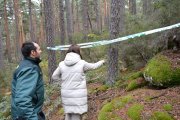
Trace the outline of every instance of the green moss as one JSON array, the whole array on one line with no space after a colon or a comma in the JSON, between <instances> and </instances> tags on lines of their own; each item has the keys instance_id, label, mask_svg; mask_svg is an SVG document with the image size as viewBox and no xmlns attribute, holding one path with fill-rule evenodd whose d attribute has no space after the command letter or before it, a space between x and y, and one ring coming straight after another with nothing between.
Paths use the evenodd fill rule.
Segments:
<instances>
[{"instance_id":1,"label":"green moss","mask_svg":"<svg viewBox=\"0 0 180 120\"><path fill-rule=\"evenodd\" d=\"M139 71L135 72L131 72L123 76L122 79L127 80L133 80L140 77L143 77L143 72L142 71Z\"/></svg>"},{"instance_id":2,"label":"green moss","mask_svg":"<svg viewBox=\"0 0 180 120\"><path fill-rule=\"evenodd\" d=\"M127 95L127 96L122 97L120 101L125 104L126 104L133 100L132 96L131 95Z\"/></svg>"},{"instance_id":3,"label":"green moss","mask_svg":"<svg viewBox=\"0 0 180 120\"><path fill-rule=\"evenodd\" d=\"M64 114L64 109L62 108L60 108L59 111L60 114Z\"/></svg>"},{"instance_id":4,"label":"green moss","mask_svg":"<svg viewBox=\"0 0 180 120\"><path fill-rule=\"evenodd\" d=\"M107 113L112 111L113 107L112 103L110 103L112 102L108 103L105 105L103 107L100 112L98 116L98 120L109 120L108 115Z\"/></svg>"},{"instance_id":5,"label":"green moss","mask_svg":"<svg viewBox=\"0 0 180 120\"><path fill-rule=\"evenodd\" d=\"M113 104L113 109L120 109L126 105L124 104L130 103L128 102L132 101L132 96L128 95L127 96L115 98L115 99L110 102Z\"/></svg>"},{"instance_id":6,"label":"green moss","mask_svg":"<svg viewBox=\"0 0 180 120\"><path fill-rule=\"evenodd\" d=\"M134 80L130 82L126 88L127 91L130 91L135 89L138 88L138 84L137 84L136 80Z\"/></svg>"},{"instance_id":7,"label":"green moss","mask_svg":"<svg viewBox=\"0 0 180 120\"><path fill-rule=\"evenodd\" d=\"M129 108L127 112L128 116L133 120L140 120L140 116L142 109L143 111L143 106L139 104L135 104Z\"/></svg>"},{"instance_id":8,"label":"green moss","mask_svg":"<svg viewBox=\"0 0 180 120\"><path fill-rule=\"evenodd\" d=\"M165 112L161 112L157 111L158 112L154 112L153 115L152 115L150 120L173 120L173 119L169 114Z\"/></svg>"},{"instance_id":9,"label":"green moss","mask_svg":"<svg viewBox=\"0 0 180 120\"><path fill-rule=\"evenodd\" d=\"M180 68L172 68L171 63L166 56L160 55L155 56L153 59L152 58L145 69L145 75L148 76L152 77L153 81L152 79L152 84L156 85L157 86L166 86L180 84Z\"/></svg>"},{"instance_id":10,"label":"green moss","mask_svg":"<svg viewBox=\"0 0 180 120\"><path fill-rule=\"evenodd\" d=\"M139 71L134 73L128 77L128 80L132 80L140 77L143 77L143 75L142 71Z\"/></svg>"},{"instance_id":11,"label":"green moss","mask_svg":"<svg viewBox=\"0 0 180 120\"><path fill-rule=\"evenodd\" d=\"M112 111L119 109L120 109L133 99L132 98L129 94L128 96L127 96L116 98L110 102L104 105L102 109L100 111L98 116L98 120L111 120L113 117L113 120L118 120L122 119L117 115L113 113L115 112Z\"/></svg>"},{"instance_id":12,"label":"green moss","mask_svg":"<svg viewBox=\"0 0 180 120\"><path fill-rule=\"evenodd\" d=\"M101 91L102 91L102 92L107 90L108 88L108 86L107 85L103 85L101 86L96 90Z\"/></svg>"},{"instance_id":13,"label":"green moss","mask_svg":"<svg viewBox=\"0 0 180 120\"><path fill-rule=\"evenodd\" d=\"M169 111L173 110L172 109L172 105L170 104L166 104L163 106L164 110Z\"/></svg>"},{"instance_id":14,"label":"green moss","mask_svg":"<svg viewBox=\"0 0 180 120\"><path fill-rule=\"evenodd\" d=\"M107 120L122 120L122 118L121 118L116 114L115 114L112 112L108 114L109 118L108 116L109 119Z\"/></svg>"}]
</instances>

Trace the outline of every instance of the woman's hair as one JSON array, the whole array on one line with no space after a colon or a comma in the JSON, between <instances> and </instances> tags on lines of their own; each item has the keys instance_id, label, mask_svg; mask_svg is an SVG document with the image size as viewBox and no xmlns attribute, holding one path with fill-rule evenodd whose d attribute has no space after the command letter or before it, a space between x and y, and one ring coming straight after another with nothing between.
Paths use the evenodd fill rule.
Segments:
<instances>
[{"instance_id":1,"label":"woman's hair","mask_svg":"<svg viewBox=\"0 0 180 120\"><path fill-rule=\"evenodd\" d=\"M36 51L37 48L35 47L33 42L26 42L22 44L22 46L21 51L23 56L25 57L29 57L31 53L32 50Z\"/></svg>"},{"instance_id":2,"label":"woman's hair","mask_svg":"<svg viewBox=\"0 0 180 120\"><path fill-rule=\"evenodd\" d=\"M80 52L80 47L76 44L72 44L69 48L67 52L68 53L73 52L79 54L82 59L82 56Z\"/></svg>"}]
</instances>

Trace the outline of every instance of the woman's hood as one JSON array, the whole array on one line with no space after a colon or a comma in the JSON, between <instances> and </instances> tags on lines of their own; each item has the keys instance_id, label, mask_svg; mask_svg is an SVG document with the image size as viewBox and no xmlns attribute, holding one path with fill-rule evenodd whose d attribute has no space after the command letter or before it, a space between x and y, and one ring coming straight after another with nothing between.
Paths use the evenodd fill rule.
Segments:
<instances>
[{"instance_id":1,"label":"woman's hood","mask_svg":"<svg viewBox=\"0 0 180 120\"><path fill-rule=\"evenodd\" d=\"M67 53L65 58L64 61L65 65L70 66L74 65L75 64L81 60L81 59L80 55L76 53L70 52L71 53Z\"/></svg>"}]
</instances>

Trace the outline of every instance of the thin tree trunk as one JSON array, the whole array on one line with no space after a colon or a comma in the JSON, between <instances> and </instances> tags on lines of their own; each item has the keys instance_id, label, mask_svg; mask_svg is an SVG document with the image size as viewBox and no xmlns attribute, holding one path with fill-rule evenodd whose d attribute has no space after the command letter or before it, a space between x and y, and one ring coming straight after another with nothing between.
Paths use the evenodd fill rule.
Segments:
<instances>
[{"instance_id":1,"label":"thin tree trunk","mask_svg":"<svg viewBox=\"0 0 180 120\"><path fill-rule=\"evenodd\" d=\"M79 5L77 0L76 3L76 22L78 29L77 31L79 32L80 30L79 17Z\"/></svg>"},{"instance_id":2,"label":"thin tree trunk","mask_svg":"<svg viewBox=\"0 0 180 120\"><path fill-rule=\"evenodd\" d=\"M136 0L129 0L129 10L132 15L135 15L136 13Z\"/></svg>"},{"instance_id":3,"label":"thin tree trunk","mask_svg":"<svg viewBox=\"0 0 180 120\"><path fill-rule=\"evenodd\" d=\"M143 14L147 16L148 15L151 13L151 2L153 1L149 0L143 0Z\"/></svg>"},{"instance_id":4,"label":"thin tree trunk","mask_svg":"<svg viewBox=\"0 0 180 120\"><path fill-rule=\"evenodd\" d=\"M65 28L64 13L64 9L63 0L59 0L59 19L60 17L59 23L60 27L59 25L60 31L60 44L63 45L65 44L65 38L66 38L65 34L66 36L65 32ZM61 54L60 60L61 59L62 61L65 55L65 52L63 51L61 51L60 55Z\"/></svg>"},{"instance_id":5,"label":"thin tree trunk","mask_svg":"<svg viewBox=\"0 0 180 120\"><path fill-rule=\"evenodd\" d=\"M4 67L4 56L3 56L4 51L3 51L3 40L2 40L2 25L1 25L1 20L0 20L0 67L2 71ZM2 15L1 15L2 13L0 13L0 15L2 17ZM2 18L1 18L2 19Z\"/></svg>"},{"instance_id":6,"label":"thin tree trunk","mask_svg":"<svg viewBox=\"0 0 180 120\"><path fill-rule=\"evenodd\" d=\"M101 29L100 16L100 9L101 11L100 6L100 0L94 0L95 6L96 20L96 29L98 33L101 33Z\"/></svg>"},{"instance_id":7,"label":"thin tree trunk","mask_svg":"<svg viewBox=\"0 0 180 120\"><path fill-rule=\"evenodd\" d=\"M20 48L25 41L25 38L23 26L23 22L21 21L23 21L22 17L23 19L21 12L19 15L19 29L18 27L19 31L20 39L19 38Z\"/></svg>"},{"instance_id":8,"label":"thin tree trunk","mask_svg":"<svg viewBox=\"0 0 180 120\"><path fill-rule=\"evenodd\" d=\"M8 22L7 13L6 7L7 3L6 0L4 0L4 17L5 25L4 25L6 33L6 48L8 60L10 62L12 62L11 51L10 37L9 30Z\"/></svg>"},{"instance_id":9,"label":"thin tree trunk","mask_svg":"<svg viewBox=\"0 0 180 120\"><path fill-rule=\"evenodd\" d=\"M20 38L19 27L19 4L18 0L13 0L14 5L13 3L15 17L16 31L16 54L17 52L16 56L17 55L16 57L19 61L22 57L21 56L21 52L20 48L21 46L19 42Z\"/></svg>"},{"instance_id":10,"label":"thin tree trunk","mask_svg":"<svg viewBox=\"0 0 180 120\"><path fill-rule=\"evenodd\" d=\"M29 4L29 28L31 39L31 41L36 42L35 34L33 22L33 18L32 5L31 0L28 0Z\"/></svg>"},{"instance_id":11,"label":"thin tree trunk","mask_svg":"<svg viewBox=\"0 0 180 120\"><path fill-rule=\"evenodd\" d=\"M54 14L53 16L52 1L50 0L44 0L44 9L45 21L46 37L46 43L47 47L54 47L54 25L53 21L54 19L53 20ZM49 50L48 51L48 71L49 79L49 83L52 83L52 81L51 77L53 73L56 68L56 58L55 51Z\"/></svg>"},{"instance_id":12,"label":"thin tree trunk","mask_svg":"<svg viewBox=\"0 0 180 120\"><path fill-rule=\"evenodd\" d=\"M88 19L91 30L92 32L93 30L92 24L89 14L89 12L87 12Z\"/></svg>"},{"instance_id":13,"label":"thin tree trunk","mask_svg":"<svg viewBox=\"0 0 180 120\"><path fill-rule=\"evenodd\" d=\"M89 31L88 18L88 0L81 0L82 12L82 16L83 20L82 18L83 26L83 34L84 36L83 38L86 42L88 40L87 37L87 35Z\"/></svg>"},{"instance_id":14,"label":"thin tree trunk","mask_svg":"<svg viewBox=\"0 0 180 120\"><path fill-rule=\"evenodd\" d=\"M74 0L72 0L71 3L72 13L71 11L72 15L72 33L74 33L74 27L75 23L74 16Z\"/></svg>"},{"instance_id":15,"label":"thin tree trunk","mask_svg":"<svg viewBox=\"0 0 180 120\"><path fill-rule=\"evenodd\" d=\"M40 18L40 32L39 43L41 43L44 47L45 39L45 33L44 28L45 30L44 25L44 16L43 7L44 9L43 4L43 0L41 0L40 9L41 9Z\"/></svg>"},{"instance_id":16,"label":"thin tree trunk","mask_svg":"<svg viewBox=\"0 0 180 120\"><path fill-rule=\"evenodd\" d=\"M36 30L37 26L36 17L36 12L34 11L33 15L32 13L32 18L33 22L32 20L34 32L35 42L39 43L39 40L37 38L37 28Z\"/></svg>"},{"instance_id":17,"label":"thin tree trunk","mask_svg":"<svg viewBox=\"0 0 180 120\"><path fill-rule=\"evenodd\" d=\"M107 3L107 2L108 1L104 0L104 23L106 28L108 28L108 18L109 20L107 13L107 8L108 10L107 6L108 8Z\"/></svg>"},{"instance_id":18,"label":"thin tree trunk","mask_svg":"<svg viewBox=\"0 0 180 120\"><path fill-rule=\"evenodd\" d=\"M72 44L73 43L72 38L73 29L72 28L72 11L71 7L70 0L65 0L66 9L66 13L67 25L67 35L69 43Z\"/></svg>"}]
</instances>

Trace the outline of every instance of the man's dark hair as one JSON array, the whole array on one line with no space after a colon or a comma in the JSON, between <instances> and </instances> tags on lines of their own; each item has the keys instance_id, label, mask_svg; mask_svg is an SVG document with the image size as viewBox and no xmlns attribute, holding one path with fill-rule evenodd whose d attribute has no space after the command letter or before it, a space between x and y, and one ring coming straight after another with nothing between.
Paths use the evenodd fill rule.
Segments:
<instances>
[{"instance_id":1,"label":"man's dark hair","mask_svg":"<svg viewBox=\"0 0 180 120\"><path fill-rule=\"evenodd\" d=\"M36 51L36 47L35 47L33 42L26 42L22 44L22 46L21 51L23 56L25 57L29 57L31 53L32 50Z\"/></svg>"}]
</instances>

